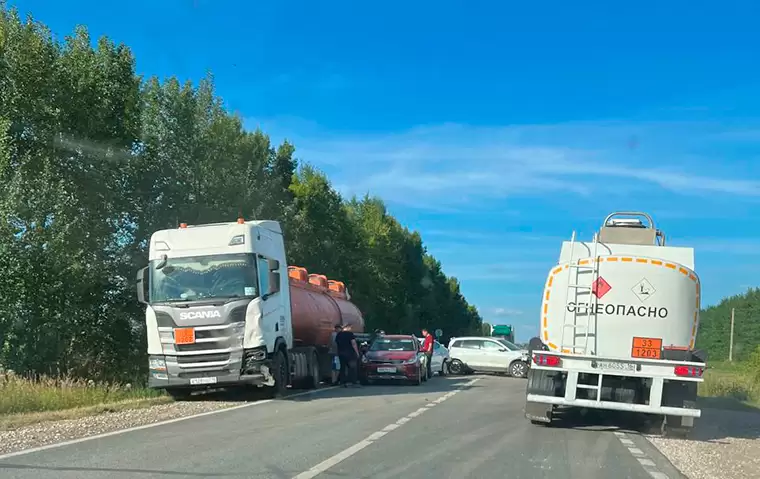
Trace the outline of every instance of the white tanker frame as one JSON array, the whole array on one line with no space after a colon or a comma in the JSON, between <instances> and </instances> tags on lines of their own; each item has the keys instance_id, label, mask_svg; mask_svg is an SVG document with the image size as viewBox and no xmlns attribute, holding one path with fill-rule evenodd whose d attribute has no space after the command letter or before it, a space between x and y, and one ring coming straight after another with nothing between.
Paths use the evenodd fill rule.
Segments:
<instances>
[{"instance_id":1,"label":"white tanker frame","mask_svg":"<svg viewBox=\"0 0 760 479\"><path fill-rule=\"evenodd\" d=\"M540 321L540 336L531 340L532 363L528 378L525 416L535 424L550 423L557 407L572 407L614 410L656 415L662 418L662 434L685 435L702 412L696 407L697 388L706 366L706 353L695 348L700 306L700 281L694 270L694 252L692 248L665 246L665 237L648 214L637 212L617 212L608 215L591 242L576 241L574 231L571 241L563 242L558 263L549 271L542 299Z\"/></svg>"}]
</instances>

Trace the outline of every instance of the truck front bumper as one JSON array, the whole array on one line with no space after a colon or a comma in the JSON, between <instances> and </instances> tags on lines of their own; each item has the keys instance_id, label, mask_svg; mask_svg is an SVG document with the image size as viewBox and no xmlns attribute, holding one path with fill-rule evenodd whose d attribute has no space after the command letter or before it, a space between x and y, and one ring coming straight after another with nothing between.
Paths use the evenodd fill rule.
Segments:
<instances>
[{"instance_id":1,"label":"truck front bumper","mask_svg":"<svg viewBox=\"0 0 760 479\"><path fill-rule=\"evenodd\" d=\"M194 362L188 361L187 357L175 356L150 356L149 361L150 369L147 387L156 389L179 388L207 388L219 386L248 385L267 386L274 385L274 379L271 374L271 362L266 356L266 351L254 350L240 350L230 353L228 358L218 361L208 360L213 358L198 356L194 358Z\"/></svg>"}]
</instances>

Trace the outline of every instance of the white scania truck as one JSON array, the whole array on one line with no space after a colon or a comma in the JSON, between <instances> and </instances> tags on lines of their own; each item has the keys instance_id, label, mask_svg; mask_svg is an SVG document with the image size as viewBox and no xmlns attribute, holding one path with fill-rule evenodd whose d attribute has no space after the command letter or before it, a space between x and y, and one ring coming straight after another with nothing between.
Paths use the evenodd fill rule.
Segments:
<instances>
[{"instance_id":1,"label":"white scania truck","mask_svg":"<svg viewBox=\"0 0 760 479\"><path fill-rule=\"evenodd\" d=\"M255 386L263 388L273 396L281 394L288 385L306 388L317 388L322 380L330 378L331 366L329 353L330 337L335 324L351 324L356 332L363 332L364 321L359 309L350 301L344 284L319 274L310 274L303 268L286 265L285 243L280 225L277 221L244 221L241 217L237 222L196 225L181 224L179 228L160 230L151 235L149 250L149 265L137 273L137 300L146 305L146 324L149 361L149 387L163 389L176 398L187 397L193 390L229 386Z\"/></svg>"},{"instance_id":2,"label":"white scania truck","mask_svg":"<svg viewBox=\"0 0 760 479\"><path fill-rule=\"evenodd\" d=\"M557 407L595 408L656 415L661 418L663 434L685 435L702 412L696 406L697 388L706 366L707 353L695 349L700 307L700 281L694 270L694 252L692 248L665 246L665 237L648 214L637 212L617 212L609 215L590 242L576 241L574 232L571 240L563 242L558 263L549 272L543 294L540 315L540 337L531 339L532 363L528 378L525 414L534 424L550 423Z\"/></svg>"}]
</instances>

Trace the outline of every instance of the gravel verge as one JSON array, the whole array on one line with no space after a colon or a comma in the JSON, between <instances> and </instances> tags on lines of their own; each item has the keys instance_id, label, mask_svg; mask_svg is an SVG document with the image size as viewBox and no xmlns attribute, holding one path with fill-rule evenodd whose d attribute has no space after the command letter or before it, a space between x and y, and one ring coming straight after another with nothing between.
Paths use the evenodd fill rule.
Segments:
<instances>
[{"instance_id":1,"label":"gravel verge","mask_svg":"<svg viewBox=\"0 0 760 479\"><path fill-rule=\"evenodd\" d=\"M41 446L105 433L117 430L125 429L227 408L243 404L239 401L188 401L186 402L175 402L133 409L128 409L72 419L43 422L10 430L0 430L0 455Z\"/></svg>"},{"instance_id":2,"label":"gravel verge","mask_svg":"<svg viewBox=\"0 0 760 479\"><path fill-rule=\"evenodd\" d=\"M742 411L713 408L705 408L702 412L702 417L696 420L694 430L690 439L675 439L646 435L645 437L685 475L690 479L760 479L760 411L748 409Z\"/></svg>"}]
</instances>

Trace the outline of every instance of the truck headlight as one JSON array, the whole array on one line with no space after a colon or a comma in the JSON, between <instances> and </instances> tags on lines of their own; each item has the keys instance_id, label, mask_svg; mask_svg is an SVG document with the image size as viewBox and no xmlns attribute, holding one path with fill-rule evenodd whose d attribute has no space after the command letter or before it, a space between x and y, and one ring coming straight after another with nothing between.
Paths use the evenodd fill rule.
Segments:
<instances>
[{"instance_id":1,"label":"truck headlight","mask_svg":"<svg viewBox=\"0 0 760 479\"><path fill-rule=\"evenodd\" d=\"M161 358L150 358L149 361L149 369L155 371L167 371L165 359Z\"/></svg>"}]
</instances>

